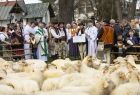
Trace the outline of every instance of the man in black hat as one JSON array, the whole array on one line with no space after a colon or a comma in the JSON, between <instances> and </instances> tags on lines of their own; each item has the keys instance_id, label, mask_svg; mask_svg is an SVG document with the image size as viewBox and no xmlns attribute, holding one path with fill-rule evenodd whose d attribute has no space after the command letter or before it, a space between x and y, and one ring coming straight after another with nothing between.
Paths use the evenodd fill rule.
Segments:
<instances>
[{"instance_id":1,"label":"man in black hat","mask_svg":"<svg viewBox=\"0 0 140 95\"><path fill-rule=\"evenodd\" d=\"M110 25L110 19L106 18L103 22L104 22L104 25L100 31L99 30L98 37L99 41L103 42L104 44L104 51L105 55L104 53L105 57L105 59L109 65L111 61L110 62L110 58L111 48L114 43L114 30Z\"/></svg>"}]
</instances>

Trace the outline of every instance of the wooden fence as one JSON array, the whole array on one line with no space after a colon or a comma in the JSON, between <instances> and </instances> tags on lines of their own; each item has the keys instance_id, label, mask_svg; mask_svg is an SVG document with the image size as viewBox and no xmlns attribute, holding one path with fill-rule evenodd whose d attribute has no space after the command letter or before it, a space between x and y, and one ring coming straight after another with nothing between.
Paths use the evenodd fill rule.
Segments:
<instances>
[{"instance_id":1,"label":"wooden fence","mask_svg":"<svg viewBox=\"0 0 140 95\"><path fill-rule=\"evenodd\" d=\"M0 57L7 60L15 60L13 59L17 58L21 57L19 58L24 59L27 54L25 54L24 55L24 50L32 50L32 48L26 49L24 49L24 45L22 44L7 44L9 45L5 44L0 44L1 47L2 45L2 49L0 51ZM30 55L32 56L32 53L31 53L29 54L27 55ZM19 48L17 47L22 46Z\"/></svg>"}]
</instances>

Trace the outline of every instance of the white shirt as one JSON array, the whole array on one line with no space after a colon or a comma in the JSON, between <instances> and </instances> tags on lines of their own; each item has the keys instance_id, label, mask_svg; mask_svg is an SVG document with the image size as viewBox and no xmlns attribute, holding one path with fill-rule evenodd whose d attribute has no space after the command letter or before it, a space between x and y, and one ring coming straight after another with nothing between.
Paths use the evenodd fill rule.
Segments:
<instances>
[{"instance_id":1,"label":"white shirt","mask_svg":"<svg viewBox=\"0 0 140 95\"><path fill-rule=\"evenodd\" d=\"M8 35L2 32L0 32L0 39L1 41L5 41L6 38L8 38Z\"/></svg>"},{"instance_id":2,"label":"white shirt","mask_svg":"<svg viewBox=\"0 0 140 95\"><path fill-rule=\"evenodd\" d=\"M11 33L11 34L15 32L14 30L8 32Z\"/></svg>"},{"instance_id":3,"label":"white shirt","mask_svg":"<svg viewBox=\"0 0 140 95\"><path fill-rule=\"evenodd\" d=\"M54 38L60 38L61 37L58 33L57 35L54 29L50 29L50 32Z\"/></svg>"},{"instance_id":4,"label":"white shirt","mask_svg":"<svg viewBox=\"0 0 140 95\"><path fill-rule=\"evenodd\" d=\"M86 36L89 42L91 39L93 41L97 39L98 29L94 26L90 27L88 27L85 31Z\"/></svg>"},{"instance_id":5,"label":"white shirt","mask_svg":"<svg viewBox=\"0 0 140 95\"><path fill-rule=\"evenodd\" d=\"M34 31L36 32L39 28L37 25L35 28L34 26Z\"/></svg>"},{"instance_id":6,"label":"white shirt","mask_svg":"<svg viewBox=\"0 0 140 95\"><path fill-rule=\"evenodd\" d=\"M60 35L61 37L65 36L65 33L63 29L60 29L59 33L60 31Z\"/></svg>"},{"instance_id":7,"label":"white shirt","mask_svg":"<svg viewBox=\"0 0 140 95\"><path fill-rule=\"evenodd\" d=\"M28 42L30 41L30 36L29 35L30 33L34 34L35 33L34 28L33 28L28 25L26 25L24 29L23 34L25 41Z\"/></svg>"}]
</instances>

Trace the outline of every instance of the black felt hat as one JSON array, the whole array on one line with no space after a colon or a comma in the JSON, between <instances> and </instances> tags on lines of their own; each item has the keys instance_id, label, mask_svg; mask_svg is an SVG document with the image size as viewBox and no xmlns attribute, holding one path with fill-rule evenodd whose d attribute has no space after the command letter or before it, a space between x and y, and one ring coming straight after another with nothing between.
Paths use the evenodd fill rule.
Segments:
<instances>
[{"instance_id":1,"label":"black felt hat","mask_svg":"<svg viewBox=\"0 0 140 95\"><path fill-rule=\"evenodd\" d=\"M108 24L110 24L110 19L108 18L106 18L102 21Z\"/></svg>"}]
</instances>

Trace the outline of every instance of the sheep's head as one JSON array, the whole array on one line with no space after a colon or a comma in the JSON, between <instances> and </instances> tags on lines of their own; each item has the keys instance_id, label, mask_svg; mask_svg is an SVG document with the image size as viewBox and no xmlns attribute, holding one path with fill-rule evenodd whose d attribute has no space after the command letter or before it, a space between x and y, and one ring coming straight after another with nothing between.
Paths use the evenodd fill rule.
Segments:
<instances>
[{"instance_id":1,"label":"sheep's head","mask_svg":"<svg viewBox=\"0 0 140 95\"><path fill-rule=\"evenodd\" d=\"M74 64L70 63L66 63L62 68L63 71L69 73L76 72L80 72L81 64L81 63L82 62L78 61Z\"/></svg>"},{"instance_id":2,"label":"sheep's head","mask_svg":"<svg viewBox=\"0 0 140 95\"><path fill-rule=\"evenodd\" d=\"M81 67L82 65L81 66L81 61L77 61L77 62L74 66L76 70L76 71L80 72Z\"/></svg>"},{"instance_id":3,"label":"sheep's head","mask_svg":"<svg viewBox=\"0 0 140 95\"><path fill-rule=\"evenodd\" d=\"M100 60L96 58L96 59L93 60L93 68L98 69L99 69L99 68L101 64L101 60Z\"/></svg>"},{"instance_id":4,"label":"sheep's head","mask_svg":"<svg viewBox=\"0 0 140 95\"><path fill-rule=\"evenodd\" d=\"M111 79L104 77L102 77L97 80L96 81L94 85L93 84L93 88L92 86L90 92L91 95L95 95L96 91L98 94L96 95L110 95L111 91L115 88L115 86L114 82L110 80Z\"/></svg>"},{"instance_id":5,"label":"sheep's head","mask_svg":"<svg viewBox=\"0 0 140 95\"><path fill-rule=\"evenodd\" d=\"M89 66L93 65L92 64L92 56L87 56L83 59L82 63L87 64Z\"/></svg>"},{"instance_id":6,"label":"sheep's head","mask_svg":"<svg viewBox=\"0 0 140 95\"><path fill-rule=\"evenodd\" d=\"M118 63L117 65L113 65L109 66L108 71L110 74L114 72L120 67Z\"/></svg>"},{"instance_id":7,"label":"sheep's head","mask_svg":"<svg viewBox=\"0 0 140 95\"><path fill-rule=\"evenodd\" d=\"M131 71L135 69L136 67L136 65L134 64L132 64L128 62L127 65L128 70Z\"/></svg>"},{"instance_id":8,"label":"sheep's head","mask_svg":"<svg viewBox=\"0 0 140 95\"><path fill-rule=\"evenodd\" d=\"M114 89L115 89L116 86L113 81L112 81L108 78L104 78L106 77L102 78L101 77L100 81L97 82L97 84L96 88L100 89L102 94L106 95L110 95L111 91ZM94 95L94 94L93 93L93 95Z\"/></svg>"},{"instance_id":9,"label":"sheep's head","mask_svg":"<svg viewBox=\"0 0 140 95\"><path fill-rule=\"evenodd\" d=\"M109 66L105 66L103 69L103 72L104 74L108 72L109 68Z\"/></svg>"},{"instance_id":10,"label":"sheep's head","mask_svg":"<svg viewBox=\"0 0 140 95\"><path fill-rule=\"evenodd\" d=\"M68 63L67 63L62 67L61 67L64 72L72 72L73 70L72 66L73 68L72 64Z\"/></svg>"},{"instance_id":11,"label":"sheep's head","mask_svg":"<svg viewBox=\"0 0 140 95\"><path fill-rule=\"evenodd\" d=\"M66 61L72 61L68 58L65 58Z\"/></svg>"},{"instance_id":12,"label":"sheep's head","mask_svg":"<svg viewBox=\"0 0 140 95\"><path fill-rule=\"evenodd\" d=\"M34 70L33 67L30 65L29 65L25 67L24 66L23 71L28 73L35 72L35 68ZM36 69L36 71L37 71L37 70Z\"/></svg>"},{"instance_id":13,"label":"sheep's head","mask_svg":"<svg viewBox=\"0 0 140 95\"><path fill-rule=\"evenodd\" d=\"M135 61L138 61L138 55L132 55Z\"/></svg>"},{"instance_id":14,"label":"sheep's head","mask_svg":"<svg viewBox=\"0 0 140 95\"><path fill-rule=\"evenodd\" d=\"M125 73L121 71L118 72L119 79L124 80L126 80L127 79Z\"/></svg>"},{"instance_id":15,"label":"sheep's head","mask_svg":"<svg viewBox=\"0 0 140 95\"><path fill-rule=\"evenodd\" d=\"M82 62L83 63L85 64L89 67L97 69L100 67L101 61L95 57L91 56L86 56Z\"/></svg>"},{"instance_id":16,"label":"sheep's head","mask_svg":"<svg viewBox=\"0 0 140 95\"><path fill-rule=\"evenodd\" d=\"M127 73L128 76L127 76L130 82L140 82L140 72L136 70L132 70L134 71L129 71L128 75Z\"/></svg>"},{"instance_id":17,"label":"sheep's head","mask_svg":"<svg viewBox=\"0 0 140 95\"><path fill-rule=\"evenodd\" d=\"M115 89L116 86L113 81L109 80L111 79L106 79L103 84L104 89L103 92L104 90L104 95L110 95L111 91Z\"/></svg>"},{"instance_id":18,"label":"sheep's head","mask_svg":"<svg viewBox=\"0 0 140 95\"><path fill-rule=\"evenodd\" d=\"M135 60L135 59L132 55L128 55L126 56L127 62L128 63L134 66L136 65Z\"/></svg>"},{"instance_id":19,"label":"sheep's head","mask_svg":"<svg viewBox=\"0 0 140 95\"><path fill-rule=\"evenodd\" d=\"M115 64L125 64L126 62L126 58L120 57L119 57L113 61Z\"/></svg>"},{"instance_id":20,"label":"sheep's head","mask_svg":"<svg viewBox=\"0 0 140 95\"><path fill-rule=\"evenodd\" d=\"M24 60L20 60L18 63L22 66L28 66L27 62Z\"/></svg>"},{"instance_id":21,"label":"sheep's head","mask_svg":"<svg viewBox=\"0 0 140 95\"><path fill-rule=\"evenodd\" d=\"M87 66L89 67L93 67L92 60L92 56L88 56L87 59Z\"/></svg>"}]
</instances>

